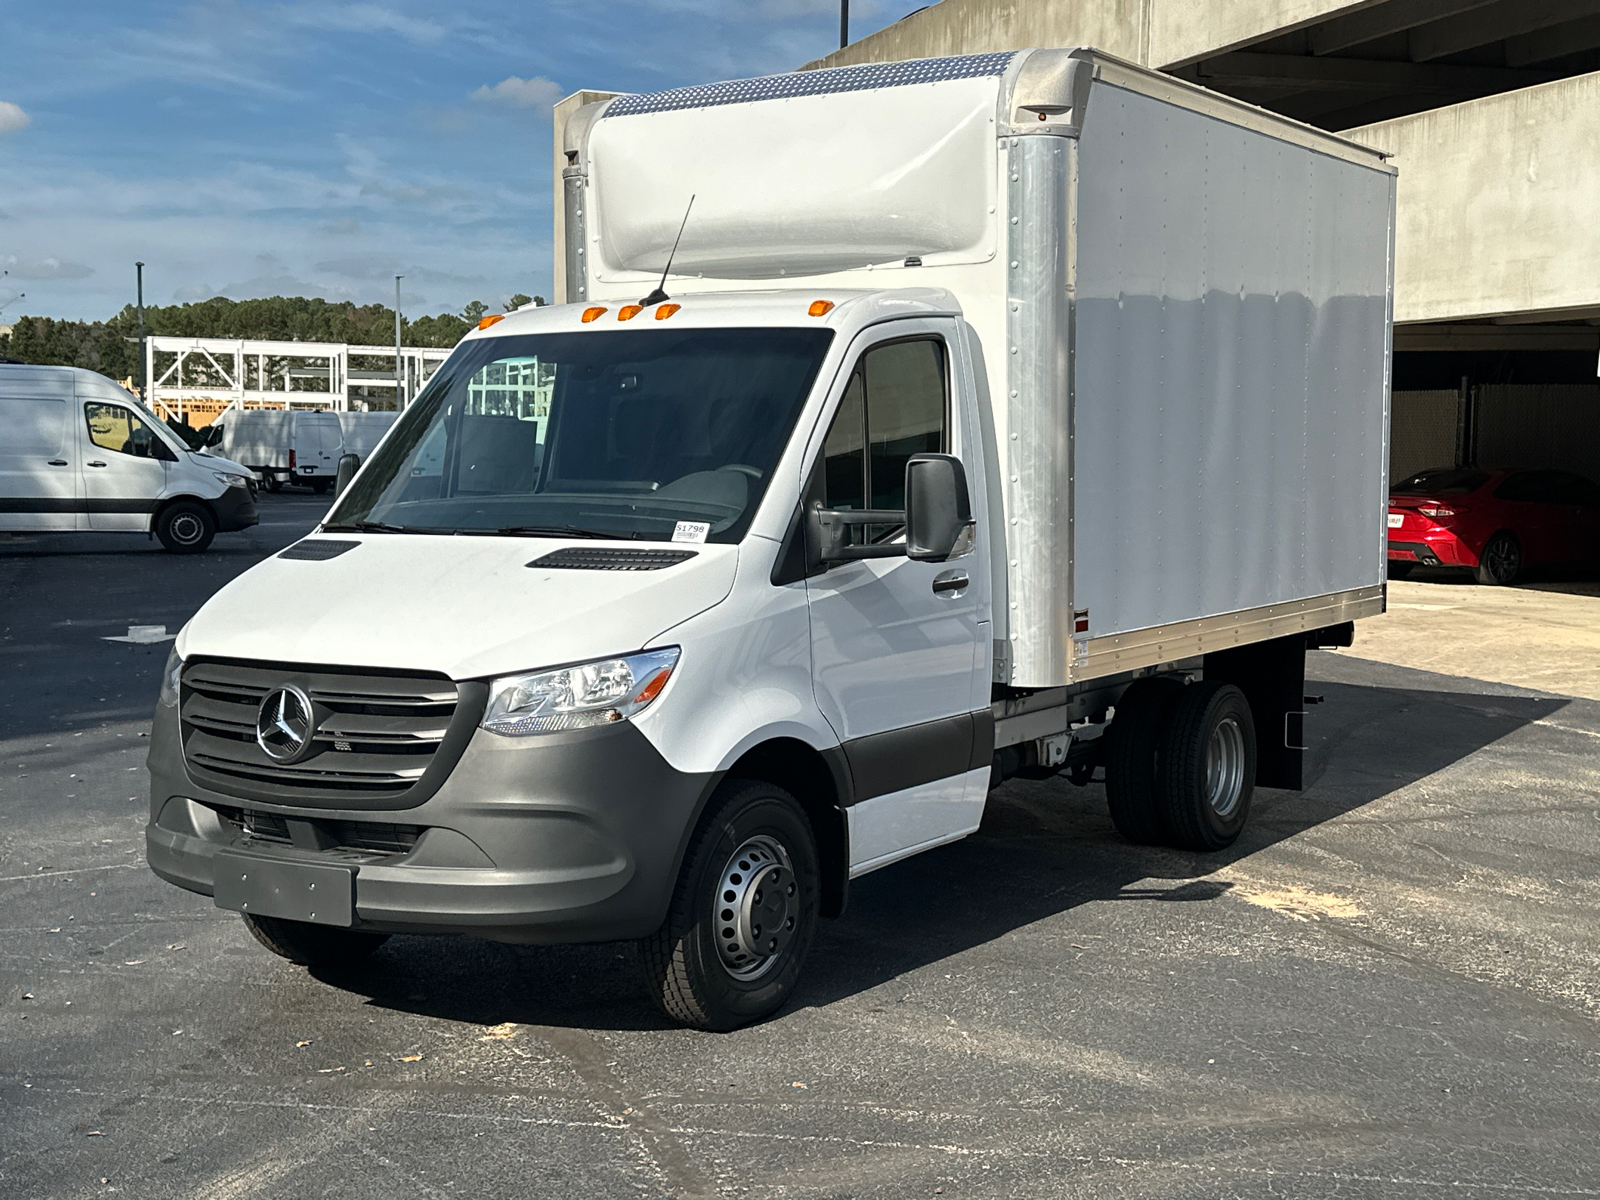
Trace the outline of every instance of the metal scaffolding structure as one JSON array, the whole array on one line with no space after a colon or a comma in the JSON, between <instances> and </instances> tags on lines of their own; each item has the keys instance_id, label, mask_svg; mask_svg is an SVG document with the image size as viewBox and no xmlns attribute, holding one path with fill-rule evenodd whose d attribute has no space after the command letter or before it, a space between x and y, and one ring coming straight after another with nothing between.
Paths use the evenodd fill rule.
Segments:
<instances>
[{"instance_id":1,"label":"metal scaffolding structure","mask_svg":"<svg viewBox=\"0 0 1600 1200\"><path fill-rule=\"evenodd\" d=\"M452 351L443 348L403 347L397 374L395 347L240 339L149 336L146 348L145 378L150 381L144 400L158 414L199 426L209 424L225 411L248 409L317 409L341 411L391 410L409 403Z\"/></svg>"}]
</instances>

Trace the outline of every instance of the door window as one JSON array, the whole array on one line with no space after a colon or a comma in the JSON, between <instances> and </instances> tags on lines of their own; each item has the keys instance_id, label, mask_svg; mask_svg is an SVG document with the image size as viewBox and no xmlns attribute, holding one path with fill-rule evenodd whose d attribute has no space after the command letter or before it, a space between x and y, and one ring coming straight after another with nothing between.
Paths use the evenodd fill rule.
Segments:
<instances>
[{"instance_id":1,"label":"door window","mask_svg":"<svg viewBox=\"0 0 1600 1200\"><path fill-rule=\"evenodd\" d=\"M879 345L863 355L852 376L824 445L824 506L833 509L904 509L904 467L914 454L946 452L948 443L945 349L938 339L921 338Z\"/></svg>"},{"instance_id":2,"label":"door window","mask_svg":"<svg viewBox=\"0 0 1600 1200\"><path fill-rule=\"evenodd\" d=\"M108 404L89 403L84 406L90 439L95 446L111 452L146 458L159 458L161 454L155 445L156 436L147 424L125 407Z\"/></svg>"}]
</instances>

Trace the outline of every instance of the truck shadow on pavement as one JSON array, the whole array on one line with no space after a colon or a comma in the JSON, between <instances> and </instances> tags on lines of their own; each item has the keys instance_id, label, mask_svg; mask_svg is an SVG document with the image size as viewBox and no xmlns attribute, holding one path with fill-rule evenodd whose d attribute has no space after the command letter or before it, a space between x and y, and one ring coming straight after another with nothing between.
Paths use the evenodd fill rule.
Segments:
<instances>
[{"instance_id":1,"label":"truck shadow on pavement","mask_svg":"<svg viewBox=\"0 0 1600 1200\"><path fill-rule=\"evenodd\" d=\"M1245 836L1228 851L1210 855L1130 845L1117 835L1107 814L1103 786L1076 787L1065 780L1009 781L993 793L978 834L855 881L844 918L823 922L791 1007L820 1007L867 991L939 961L1005 937L1014 930L1093 902L1210 903L1225 895L1232 885L1209 876L1258 851L1364 807L1442 770L1568 705L1569 700L1367 686L1324 681L1307 685L1327 700L1313 712L1304 792L1259 790ZM359 973L318 971L324 982L368 997L370 1004L488 1026L512 1023L590 1029L670 1029L643 993L632 945L508 946L471 939L395 937Z\"/></svg>"}]
</instances>

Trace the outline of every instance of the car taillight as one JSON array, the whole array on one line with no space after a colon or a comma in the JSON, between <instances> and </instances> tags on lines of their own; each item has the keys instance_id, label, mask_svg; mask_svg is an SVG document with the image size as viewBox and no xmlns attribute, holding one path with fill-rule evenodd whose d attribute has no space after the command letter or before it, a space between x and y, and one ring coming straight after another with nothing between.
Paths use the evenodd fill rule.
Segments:
<instances>
[{"instance_id":1,"label":"car taillight","mask_svg":"<svg viewBox=\"0 0 1600 1200\"><path fill-rule=\"evenodd\" d=\"M1431 518L1448 517L1456 515L1456 511L1450 508L1441 506L1435 506L1433 507L1419 507L1418 512Z\"/></svg>"},{"instance_id":2,"label":"car taillight","mask_svg":"<svg viewBox=\"0 0 1600 1200\"><path fill-rule=\"evenodd\" d=\"M291 470L296 469L296 451L292 448L289 453L289 466Z\"/></svg>"}]
</instances>

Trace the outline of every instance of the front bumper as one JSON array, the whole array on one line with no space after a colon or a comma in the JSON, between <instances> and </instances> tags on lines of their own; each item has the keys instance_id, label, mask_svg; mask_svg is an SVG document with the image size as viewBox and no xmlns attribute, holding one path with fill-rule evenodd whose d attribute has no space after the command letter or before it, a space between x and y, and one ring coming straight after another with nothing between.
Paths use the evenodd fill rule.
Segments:
<instances>
[{"instance_id":1,"label":"front bumper","mask_svg":"<svg viewBox=\"0 0 1600 1200\"><path fill-rule=\"evenodd\" d=\"M607 941L643 937L663 922L686 842L717 777L675 771L632 724L524 739L506 739L478 730L438 791L417 807L378 811L296 807L240 799L197 786L184 769L176 709L159 709L150 739L151 811L147 834L147 859L158 876L193 892L214 895L217 852L237 849L287 862L335 864L355 868L354 928L391 932L466 932L507 942Z\"/></svg>"},{"instance_id":2,"label":"front bumper","mask_svg":"<svg viewBox=\"0 0 1600 1200\"><path fill-rule=\"evenodd\" d=\"M218 532L231 532L240 531L258 524L259 517L255 502L253 488L239 487L227 487L221 496L210 502L216 517Z\"/></svg>"}]
</instances>

